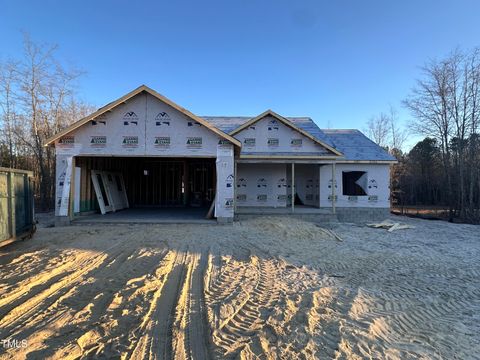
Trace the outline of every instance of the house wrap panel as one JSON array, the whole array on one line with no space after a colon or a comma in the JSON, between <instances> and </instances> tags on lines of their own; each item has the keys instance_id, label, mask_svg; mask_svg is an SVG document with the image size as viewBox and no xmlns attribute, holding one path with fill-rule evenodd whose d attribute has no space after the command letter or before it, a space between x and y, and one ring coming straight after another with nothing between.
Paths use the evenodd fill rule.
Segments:
<instances>
[{"instance_id":1,"label":"house wrap panel","mask_svg":"<svg viewBox=\"0 0 480 360\"><path fill-rule=\"evenodd\" d=\"M390 193L390 169L389 165L374 164L337 164L335 176L335 191L337 199L336 204L337 207L363 207L388 208L390 205L389 199ZM367 195L354 197L343 195L342 176L342 171L363 171L367 172ZM331 194L332 192L332 168L328 164L320 167L320 207L332 207L332 201Z\"/></svg>"},{"instance_id":2,"label":"house wrap panel","mask_svg":"<svg viewBox=\"0 0 480 360\"><path fill-rule=\"evenodd\" d=\"M109 111L86 123L55 142L57 158L56 185L56 216L65 216L67 212L70 193L69 188L71 173L71 158L76 155L89 156L151 156L186 157L218 157L217 164L217 180L218 186L216 214L221 217L233 217L233 145L227 140L223 139L207 128L191 119L179 111L147 93L140 93ZM232 186L228 188L224 188L230 181Z\"/></svg>"},{"instance_id":3,"label":"house wrap panel","mask_svg":"<svg viewBox=\"0 0 480 360\"><path fill-rule=\"evenodd\" d=\"M242 154L269 153L289 153L293 156L303 153L309 153L320 156L325 155L329 155L332 153L319 144L313 141L296 130L286 125L277 119L271 116L266 117L254 123L250 126L235 134L236 138L242 142Z\"/></svg>"},{"instance_id":4,"label":"house wrap panel","mask_svg":"<svg viewBox=\"0 0 480 360\"><path fill-rule=\"evenodd\" d=\"M147 93L141 93L128 100L111 111L96 118L92 121L73 131L68 135L56 141L57 154L80 155L151 156L202 156L215 157L217 153L217 144L221 140L219 136L175 109Z\"/></svg>"},{"instance_id":5,"label":"house wrap panel","mask_svg":"<svg viewBox=\"0 0 480 360\"><path fill-rule=\"evenodd\" d=\"M241 163L237 165L236 197L237 199L237 206L274 207L286 207L291 190L290 184L287 178L286 164L251 164Z\"/></svg>"}]
</instances>

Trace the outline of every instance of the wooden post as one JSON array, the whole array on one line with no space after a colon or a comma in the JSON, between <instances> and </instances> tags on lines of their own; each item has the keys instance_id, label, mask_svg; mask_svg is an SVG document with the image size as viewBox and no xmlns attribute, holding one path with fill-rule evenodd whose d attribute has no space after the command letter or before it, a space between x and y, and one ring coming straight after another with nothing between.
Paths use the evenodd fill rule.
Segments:
<instances>
[{"instance_id":1,"label":"wooden post","mask_svg":"<svg viewBox=\"0 0 480 360\"><path fill-rule=\"evenodd\" d=\"M189 195L189 191L188 172L188 167L187 160L184 160L183 163L183 189L184 193L183 194L183 202L184 206L188 206Z\"/></svg>"},{"instance_id":2,"label":"wooden post","mask_svg":"<svg viewBox=\"0 0 480 360\"><path fill-rule=\"evenodd\" d=\"M234 212L234 216L237 210L237 162L234 157L234 177L232 186L233 186L233 196Z\"/></svg>"},{"instance_id":3,"label":"wooden post","mask_svg":"<svg viewBox=\"0 0 480 360\"><path fill-rule=\"evenodd\" d=\"M292 172L291 179L292 177L291 186L291 196L292 194L291 206L292 214L294 211L295 191L295 165L292 161L291 168Z\"/></svg>"},{"instance_id":4,"label":"wooden post","mask_svg":"<svg viewBox=\"0 0 480 360\"><path fill-rule=\"evenodd\" d=\"M15 196L15 180L14 178L15 174L12 170L8 174L8 187L7 192L9 207L9 215L10 237L15 239L16 235L16 229Z\"/></svg>"},{"instance_id":5,"label":"wooden post","mask_svg":"<svg viewBox=\"0 0 480 360\"><path fill-rule=\"evenodd\" d=\"M336 165L334 161L332 164L332 213L335 214L336 212L335 195L336 197Z\"/></svg>"},{"instance_id":6,"label":"wooden post","mask_svg":"<svg viewBox=\"0 0 480 360\"><path fill-rule=\"evenodd\" d=\"M318 208L321 208L320 194L321 188L321 166L323 165L318 165L317 170L318 181L317 186L318 186L316 192L316 196L318 196L318 204L317 202Z\"/></svg>"}]
</instances>

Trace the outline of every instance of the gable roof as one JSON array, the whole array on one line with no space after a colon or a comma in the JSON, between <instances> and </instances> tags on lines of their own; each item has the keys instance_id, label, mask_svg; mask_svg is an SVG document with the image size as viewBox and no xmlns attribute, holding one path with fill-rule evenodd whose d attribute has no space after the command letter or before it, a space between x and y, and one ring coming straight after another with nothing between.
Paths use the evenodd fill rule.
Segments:
<instances>
[{"instance_id":1,"label":"gable roof","mask_svg":"<svg viewBox=\"0 0 480 360\"><path fill-rule=\"evenodd\" d=\"M221 137L231 142L236 146L241 147L241 143L237 139L214 126L204 119L195 115L189 111L182 107L145 85L141 85L141 86L114 101L102 107L88 116L74 123L48 139L44 145L47 146L51 145L58 139L73 131L99 116L109 111L137 95L143 92L147 93L177 110L193 120L201 124Z\"/></svg>"},{"instance_id":2,"label":"gable roof","mask_svg":"<svg viewBox=\"0 0 480 360\"><path fill-rule=\"evenodd\" d=\"M227 133L231 132L251 119L253 117L245 116L236 116L232 117L218 116L203 116L201 117L221 130ZM324 142L333 147L334 146L329 137L324 133L321 130L310 117L284 117L287 119L298 127L307 132L319 140Z\"/></svg>"},{"instance_id":3,"label":"gable roof","mask_svg":"<svg viewBox=\"0 0 480 360\"><path fill-rule=\"evenodd\" d=\"M361 131L353 129L320 129L314 121L309 117L285 117L298 127L325 143L337 149L343 153L345 161L379 161L396 162L396 159L383 149L364 135ZM242 125L251 119L251 117L245 116L224 117L222 116L203 116L203 118L223 131L229 133Z\"/></svg>"},{"instance_id":4,"label":"gable roof","mask_svg":"<svg viewBox=\"0 0 480 360\"><path fill-rule=\"evenodd\" d=\"M342 156L343 154L328 143L321 140L317 138L310 133L297 126L286 118L280 115L269 109L257 116L245 122L231 131L230 130L230 135L234 135L264 118L268 116L271 116L278 120L285 125L293 129L311 140L327 149L333 153L338 156Z\"/></svg>"}]
</instances>

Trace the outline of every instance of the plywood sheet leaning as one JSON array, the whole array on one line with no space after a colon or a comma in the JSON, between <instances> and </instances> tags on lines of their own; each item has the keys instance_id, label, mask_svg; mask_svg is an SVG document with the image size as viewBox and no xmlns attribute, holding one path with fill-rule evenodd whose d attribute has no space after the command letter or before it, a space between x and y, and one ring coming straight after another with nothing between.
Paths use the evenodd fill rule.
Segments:
<instances>
[{"instance_id":1,"label":"plywood sheet leaning","mask_svg":"<svg viewBox=\"0 0 480 360\"><path fill-rule=\"evenodd\" d=\"M98 203L102 214L109 212L113 212L130 207L126 193L125 185L122 174L113 172L93 170L91 172L91 177Z\"/></svg>"},{"instance_id":2,"label":"plywood sheet leaning","mask_svg":"<svg viewBox=\"0 0 480 360\"><path fill-rule=\"evenodd\" d=\"M102 215L106 214L108 212L114 211L112 204L112 197L108 194L103 175L104 172L95 170L91 170L91 177L97 199Z\"/></svg>"},{"instance_id":3,"label":"plywood sheet leaning","mask_svg":"<svg viewBox=\"0 0 480 360\"><path fill-rule=\"evenodd\" d=\"M114 172L103 172L103 177L105 181L107 192L111 197L113 209L116 211L124 209L129 207L129 203L128 198L126 193L126 189L122 173Z\"/></svg>"}]
</instances>

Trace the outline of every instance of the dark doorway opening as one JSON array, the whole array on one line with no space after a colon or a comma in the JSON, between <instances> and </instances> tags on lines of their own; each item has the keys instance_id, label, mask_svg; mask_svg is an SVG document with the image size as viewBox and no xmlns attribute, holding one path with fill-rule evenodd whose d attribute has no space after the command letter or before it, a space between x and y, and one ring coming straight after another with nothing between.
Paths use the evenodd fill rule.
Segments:
<instances>
[{"instance_id":1,"label":"dark doorway opening","mask_svg":"<svg viewBox=\"0 0 480 360\"><path fill-rule=\"evenodd\" d=\"M123 175L125 186L130 208L203 207L208 208L214 199L216 178L215 171L215 158L164 158L142 157L77 157L75 166L80 168L80 212L87 212L98 209L98 205L91 180L91 170L98 170L118 172Z\"/></svg>"},{"instance_id":2,"label":"dark doorway opening","mask_svg":"<svg viewBox=\"0 0 480 360\"><path fill-rule=\"evenodd\" d=\"M367 173L363 171L342 171L342 181L343 195L354 196L363 196L367 195L366 190L366 184L367 180L366 177Z\"/></svg>"}]
</instances>

